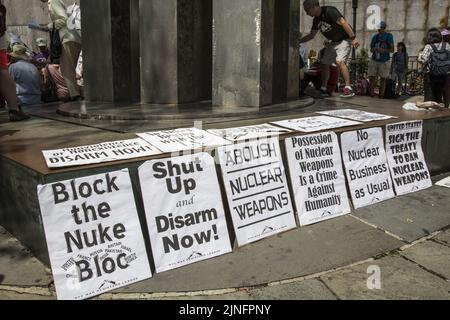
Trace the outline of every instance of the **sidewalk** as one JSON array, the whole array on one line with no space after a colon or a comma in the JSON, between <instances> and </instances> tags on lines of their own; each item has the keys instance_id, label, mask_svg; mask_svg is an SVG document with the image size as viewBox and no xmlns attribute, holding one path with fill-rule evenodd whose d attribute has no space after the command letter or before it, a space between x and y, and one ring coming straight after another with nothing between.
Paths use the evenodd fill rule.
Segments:
<instances>
[{"instance_id":1,"label":"sidewalk","mask_svg":"<svg viewBox=\"0 0 450 320\"><path fill-rule=\"evenodd\" d=\"M450 300L450 189L434 186L433 188L407 196L396 198L374 206L358 210L351 215L339 218L316 225L302 228L238 249L234 253L161 274L132 286L102 295L94 299L110 300L283 300L424 299ZM1 227L0 230L0 300L50 300L56 298L50 270L46 268ZM196 288L196 279L210 278L211 288ZM237 283L244 284L226 288L220 287L220 283L227 283L227 277L234 277ZM164 290L170 283L181 290L170 291ZM281 280L264 282L269 276L279 278ZM450 174L434 177L434 183ZM260 284L252 286L245 286L250 280ZM218 268L231 269L228 273Z\"/></svg>"}]
</instances>

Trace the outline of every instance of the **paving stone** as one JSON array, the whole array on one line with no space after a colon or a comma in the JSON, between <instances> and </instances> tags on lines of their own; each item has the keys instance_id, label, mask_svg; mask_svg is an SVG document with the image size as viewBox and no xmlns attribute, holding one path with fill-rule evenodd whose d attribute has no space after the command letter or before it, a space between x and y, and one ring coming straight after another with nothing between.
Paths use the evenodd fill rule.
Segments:
<instances>
[{"instance_id":1,"label":"paving stone","mask_svg":"<svg viewBox=\"0 0 450 320\"><path fill-rule=\"evenodd\" d=\"M56 300L56 297L39 295L28 294L26 293L18 293L10 291L0 289L0 300Z\"/></svg>"},{"instance_id":2,"label":"paving stone","mask_svg":"<svg viewBox=\"0 0 450 320\"><path fill-rule=\"evenodd\" d=\"M447 279L450 279L450 247L445 246L432 241L426 241L426 242L418 244L404 251L402 254L409 259L438 274L443 276Z\"/></svg>"},{"instance_id":3,"label":"paving stone","mask_svg":"<svg viewBox=\"0 0 450 320\"><path fill-rule=\"evenodd\" d=\"M349 216L346 216L324 222L312 226L296 229L286 233L266 239L250 245L235 249L233 253L218 257L181 268L154 275L152 279L140 282L131 286L119 289L115 292L133 293L146 292L186 292L230 288L251 287L255 286L316 273L351 264L402 246L404 243Z\"/></svg>"},{"instance_id":4,"label":"paving stone","mask_svg":"<svg viewBox=\"0 0 450 320\"><path fill-rule=\"evenodd\" d=\"M409 195L400 197L367 207L356 210L354 215L368 222L394 234L409 242L412 242L434 232L445 228L450 225L450 219L448 198L450 200L450 189L434 186L432 188Z\"/></svg>"},{"instance_id":5,"label":"paving stone","mask_svg":"<svg viewBox=\"0 0 450 320\"><path fill-rule=\"evenodd\" d=\"M248 291L251 297L258 300L336 300L336 297L326 287L322 282L316 279L310 279L288 284L278 285Z\"/></svg>"},{"instance_id":6,"label":"paving stone","mask_svg":"<svg viewBox=\"0 0 450 320\"><path fill-rule=\"evenodd\" d=\"M450 230L446 230L448 231L443 232L434 238L437 240L446 244L450 245Z\"/></svg>"},{"instance_id":7,"label":"paving stone","mask_svg":"<svg viewBox=\"0 0 450 320\"><path fill-rule=\"evenodd\" d=\"M398 256L389 256L376 261L345 269L325 275L321 278L327 285L340 299L351 300L387 299L410 300L427 300L431 299L446 300L450 300L450 283L424 270L415 264L404 259ZM368 289L368 278L374 273L368 274L368 266L379 266L381 274L381 290L372 290Z\"/></svg>"}]
</instances>

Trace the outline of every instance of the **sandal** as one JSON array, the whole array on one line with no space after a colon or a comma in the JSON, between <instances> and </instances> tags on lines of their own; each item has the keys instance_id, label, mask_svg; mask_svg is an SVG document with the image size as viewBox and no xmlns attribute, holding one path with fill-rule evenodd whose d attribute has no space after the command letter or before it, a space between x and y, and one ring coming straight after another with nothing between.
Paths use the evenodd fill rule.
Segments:
<instances>
[{"instance_id":1,"label":"sandal","mask_svg":"<svg viewBox=\"0 0 450 320\"><path fill-rule=\"evenodd\" d=\"M9 110L9 117L11 122L16 122L30 119L30 116L25 113L21 110L20 109L18 110Z\"/></svg>"}]
</instances>

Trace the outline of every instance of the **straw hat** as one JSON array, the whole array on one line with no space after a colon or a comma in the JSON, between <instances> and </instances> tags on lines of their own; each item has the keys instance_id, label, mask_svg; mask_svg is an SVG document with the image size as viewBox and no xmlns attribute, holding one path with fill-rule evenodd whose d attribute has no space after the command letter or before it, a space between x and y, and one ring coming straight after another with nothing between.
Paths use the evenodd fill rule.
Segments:
<instances>
[{"instance_id":1,"label":"straw hat","mask_svg":"<svg viewBox=\"0 0 450 320\"><path fill-rule=\"evenodd\" d=\"M29 60L30 58L30 57L27 53L27 48L24 46L17 44L13 46L12 50L13 50L10 54L13 58L21 60Z\"/></svg>"}]
</instances>

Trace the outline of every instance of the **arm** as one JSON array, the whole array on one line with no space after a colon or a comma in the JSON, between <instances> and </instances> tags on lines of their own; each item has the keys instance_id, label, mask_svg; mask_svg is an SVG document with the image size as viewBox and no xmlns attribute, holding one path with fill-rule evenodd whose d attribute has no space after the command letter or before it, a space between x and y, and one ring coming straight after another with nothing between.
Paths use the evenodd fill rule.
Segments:
<instances>
[{"instance_id":1,"label":"arm","mask_svg":"<svg viewBox=\"0 0 450 320\"><path fill-rule=\"evenodd\" d=\"M52 18L52 23L48 25L49 30L50 29L52 28L52 24L55 23L55 26L57 30L59 30L67 26L67 20L68 18L65 5L62 1L63 0L52 0L49 7L50 14Z\"/></svg>"},{"instance_id":2,"label":"arm","mask_svg":"<svg viewBox=\"0 0 450 320\"><path fill-rule=\"evenodd\" d=\"M353 30L344 17L340 17L337 22L338 25L342 26L345 31L346 32L350 39L352 39L352 45L355 49L359 47L359 42L356 37L355 32L354 34Z\"/></svg>"},{"instance_id":3,"label":"arm","mask_svg":"<svg viewBox=\"0 0 450 320\"><path fill-rule=\"evenodd\" d=\"M309 41L313 39L317 35L318 31L319 30L311 30L311 32L307 35L300 39L300 43L304 43Z\"/></svg>"}]
</instances>

